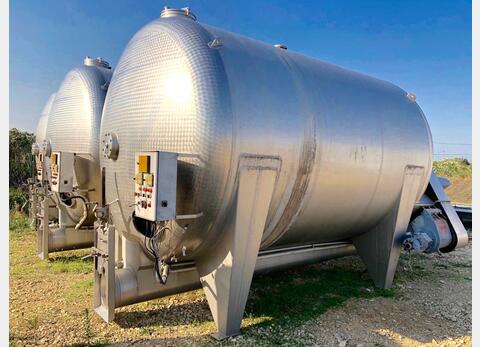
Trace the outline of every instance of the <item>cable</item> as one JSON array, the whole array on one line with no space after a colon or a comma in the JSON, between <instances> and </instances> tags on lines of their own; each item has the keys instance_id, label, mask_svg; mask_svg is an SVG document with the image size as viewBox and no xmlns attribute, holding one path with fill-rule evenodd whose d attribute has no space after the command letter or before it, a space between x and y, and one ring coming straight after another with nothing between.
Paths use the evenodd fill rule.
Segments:
<instances>
[{"instance_id":1,"label":"cable","mask_svg":"<svg viewBox=\"0 0 480 347\"><path fill-rule=\"evenodd\" d=\"M171 230L165 225L160 228L155 224L151 223L151 228L155 230L150 230L149 235L152 235L147 242L147 233L145 233L144 240L144 244L146 249L149 253L154 259L154 269L156 273L161 284L165 285L167 282L167 275L164 280L161 273L159 263L162 263L162 266L169 266L164 261L160 259L158 245L158 238L160 234L166 230Z\"/></svg>"}]
</instances>

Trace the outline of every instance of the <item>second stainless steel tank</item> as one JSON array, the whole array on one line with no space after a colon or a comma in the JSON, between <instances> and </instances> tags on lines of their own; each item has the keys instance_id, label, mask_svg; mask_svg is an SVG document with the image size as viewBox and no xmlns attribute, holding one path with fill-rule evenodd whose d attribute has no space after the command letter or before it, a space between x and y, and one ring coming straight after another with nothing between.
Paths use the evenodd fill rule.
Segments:
<instances>
[{"instance_id":1,"label":"second stainless steel tank","mask_svg":"<svg viewBox=\"0 0 480 347\"><path fill-rule=\"evenodd\" d=\"M42 145L44 140L45 140L48 122L50 112L51 112L52 105L56 94L54 93L50 95L50 96L42 111L41 115L38 121L36 130L35 135L35 141L38 146Z\"/></svg>"},{"instance_id":2,"label":"second stainless steel tank","mask_svg":"<svg viewBox=\"0 0 480 347\"><path fill-rule=\"evenodd\" d=\"M45 137L53 151L71 152L76 153L74 176L76 193L85 197L88 201L99 202L101 195L101 182L99 164L99 137L100 123L105 97L112 73L109 64L101 58L94 59L86 57L83 65L77 67L68 72L57 93L52 106ZM68 212L71 219L78 222L84 213L76 201L71 200L67 205L71 205Z\"/></svg>"}]
</instances>

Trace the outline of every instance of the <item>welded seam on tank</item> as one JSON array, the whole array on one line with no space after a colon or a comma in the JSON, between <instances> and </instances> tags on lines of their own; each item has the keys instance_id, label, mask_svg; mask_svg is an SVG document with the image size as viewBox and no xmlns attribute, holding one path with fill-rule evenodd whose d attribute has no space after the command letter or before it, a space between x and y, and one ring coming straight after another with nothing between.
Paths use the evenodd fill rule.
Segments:
<instances>
[{"instance_id":1,"label":"welded seam on tank","mask_svg":"<svg viewBox=\"0 0 480 347\"><path fill-rule=\"evenodd\" d=\"M299 158L297 174L291 189L291 194L288 201L283 210L282 214L274 227L266 239L262 242L261 249L267 248L280 239L288 230L300 211L307 190L309 185L314 166L316 154L316 127L314 118L308 111L308 115L304 120L304 137L301 146L301 152ZM284 62L290 72L298 98L302 95L303 88L297 81L295 73L297 73L292 67L288 59L285 58L283 53L278 55Z\"/></svg>"}]
</instances>

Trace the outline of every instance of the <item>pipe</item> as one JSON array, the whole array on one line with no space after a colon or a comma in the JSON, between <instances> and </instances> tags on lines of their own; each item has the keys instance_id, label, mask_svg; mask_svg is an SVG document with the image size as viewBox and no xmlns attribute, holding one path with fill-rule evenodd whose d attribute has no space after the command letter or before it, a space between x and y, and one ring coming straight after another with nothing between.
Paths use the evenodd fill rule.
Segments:
<instances>
[{"instance_id":1,"label":"pipe","mask_svg":"<svg viewBox=\"0 0 480 347\"><path fill-rule=\"evenodd\" d=\"M67 227L63 225L55 229L51 229L49 240L49 252L53 252L76 249L89 247L93 246L94 234L94 228L82 229L78 230L71 227Z\"/></svg>"},{"instance_id":2,"label":"pipe","mask_svg":"<svg viewBox=\"0 0 480 347\"><path fill-rule=\"evenodd\" d=\"M158 282L155 277L153 266L143 266L138 268L138 270L128 267L118 269L115 273L115 306L116 308L157 298L188 291L201 287L198 272L193 262L185 262L171 265L167 283L163 285ZM355 248L351 243L337 242L338 243L319 244L264 251L259 253L255 269L255 274L281 270L296 266L314 263L324 260L336 258L356 254Z\"/></svg>"}]
</instances>

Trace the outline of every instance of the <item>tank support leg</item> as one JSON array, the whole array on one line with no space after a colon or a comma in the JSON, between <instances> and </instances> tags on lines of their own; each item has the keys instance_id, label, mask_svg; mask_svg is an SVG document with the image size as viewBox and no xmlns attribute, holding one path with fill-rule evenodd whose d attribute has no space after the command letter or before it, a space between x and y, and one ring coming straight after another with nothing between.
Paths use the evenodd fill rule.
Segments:
<instances>
[{"instance_id":1,"label":"tank support leg","mask_svg":"<svg viewBox=\"0 0 480 347\"><path fill-rule=\"evenodd\" d=\"M107 322L113 322L115 310L115 226L97 220L95 223L95 235L93 252L94 260L94 309L101 318ZM101 212L107 214L108 212L103 211Z\"/></svg>"},{"instance_id":2,"label":"tank support leg","mask_svg":"<svg viewBox=\"0 0 480 347\"><path fill-rule=\"evenodd\" d=\"M239 334L244 311L265 226L267 216L280 162L279 158L251 156L240 158L235 204L235 208L222 238L214 249L207 257L198 259L196 263L202 285L205 293L217 328L217 333L213 336L218 339L234 336Z\"/></svg>"},{"instance_id":3,"label":"tank support leg","mask_svg":"<svg viewBox=\"0 0 480 347\"><path fill-rule=\"evenodd\" d=\"M406 166L402 188L397 200L391 211L372 230L353 239L357 252L365 264L369 273L377 287L386 288L390 288L392 284L401 250L401 238L406 232L417 197L421 188L421 179L424 173L424 168L417 166Z\"/></svg>"},{"instance_id":4,"label":"tank support leg","mask_svg":"<svg viewBox=\"0 0 480 347\"><path fill-rule=\"evenodd\" d=\"M29 217L32 222L36 220L37 209L38 199L37 189L36 185L35 178L31 179L29 179L29 203L30 201Z\"/></svg>"},{"instance_id":5,"label":"tank support leg","mask_svg":"<svg viewBox=\"0 0 480 347\"><path fill-rule=\"evenodd\" d=\"M43 188L43 199L40 205L40 211L37 215L37 218L41 218L41 222L39 227L37 229L37 253L40 259L44 260L49 258L49 253L49 205L48 188L44 183Z\"/></svg>"}]
</instances>

